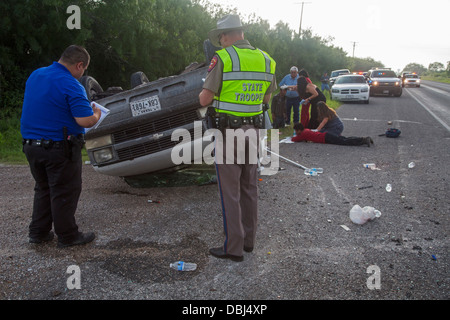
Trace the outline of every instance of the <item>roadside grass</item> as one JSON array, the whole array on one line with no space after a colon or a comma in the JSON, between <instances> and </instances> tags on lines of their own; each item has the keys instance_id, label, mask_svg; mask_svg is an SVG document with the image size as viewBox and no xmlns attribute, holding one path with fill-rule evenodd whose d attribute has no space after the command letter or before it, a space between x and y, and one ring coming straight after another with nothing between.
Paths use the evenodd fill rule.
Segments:
<instances>
[{"instance_id":1,"label":"roadside grass","mask_svg":"<svg viewBox=\"0 0 450 320\"><path fill-rule=\"evenodd\" d=\"M446 83L450 83L450 77L442 76L422 76L421 79L424 80L434 81L439 82Z\"/></svg>"},{"instance_id":2,"label":"roadside grass","mask_svg":"<svg viewBox=\"0 0 450 320\"><path fill-rule=\"evenodd\" d=\"M20 110L8 109L6 110L0 110L0 163L11 164L26 164L27 162L26 158L22 150L22 138L20 132Z\"/></svg>"}]
</instances>

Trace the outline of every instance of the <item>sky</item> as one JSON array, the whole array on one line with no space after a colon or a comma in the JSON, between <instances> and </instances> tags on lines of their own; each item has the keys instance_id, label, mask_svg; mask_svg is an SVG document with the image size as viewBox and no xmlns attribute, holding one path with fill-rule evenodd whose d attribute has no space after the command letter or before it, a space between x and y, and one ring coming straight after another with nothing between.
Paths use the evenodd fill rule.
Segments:
<instances>
[{"instance_id":1,"label":"sky","mask_svg":"<svg viewBox=\"0 0 450 320\"><path fill-rule=\"evenodd\" d=\"M450 58L450 26L448 22L450 10L450 0L298 0L207 0L212 3L218 3L225 7L237 8L243 21L251 14L268 21L273 29L279 20L288 24L292 30L299 31L302 2L303 2L302 30L311 29L312 33L325 39L331 37L335 39L330 43L337 47L341 47L350 57L354 56L360 58L370 57L397 71L402 71L405 66L410 63L419 63L427 69L430 63L439 62L446 66Z\"/></svg>"}]
</instances>

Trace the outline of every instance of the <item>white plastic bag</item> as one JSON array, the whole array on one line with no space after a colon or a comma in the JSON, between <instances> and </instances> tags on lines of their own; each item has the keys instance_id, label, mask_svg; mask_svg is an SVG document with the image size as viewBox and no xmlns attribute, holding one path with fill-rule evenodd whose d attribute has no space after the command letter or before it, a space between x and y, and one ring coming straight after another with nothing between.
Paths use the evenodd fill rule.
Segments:
<instances>
[{"instance_id":1,"label":"white plastic bag","mask_svg":"<svg viewBox=\"0 0 450 320\"><path fill-rule=\"evenodd\" d=\"M381 212L372 207L368 206L366 206L362 208L358 205L354 205L352 209L350 211L350 218L353 223L361 225L365 223L381 216Z\"/></svg>"}]
</instances>

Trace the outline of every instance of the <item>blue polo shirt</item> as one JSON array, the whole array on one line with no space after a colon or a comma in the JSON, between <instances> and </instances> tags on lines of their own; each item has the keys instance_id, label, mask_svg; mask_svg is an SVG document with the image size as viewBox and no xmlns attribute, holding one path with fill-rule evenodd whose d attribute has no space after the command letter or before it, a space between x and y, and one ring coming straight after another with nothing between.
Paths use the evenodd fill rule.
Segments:
<instances>
[{"instance_id":1,"label":"blue polo shirt","mask_svg":"<svg viewBox=\"0 0 450 320\"><path fill-rule=\"evenodd\" d=\"M22 113L21 122L21 133L23 138L28 139L39 139L59 141L63 140L63 127L67 127L68 135L76 135L85 132L84 128L77 124L74 117L88 117L93 115L93 111L84 88L78 80L74 78L68 69L58 62L54 62L50 66L37 69L31 74L26 83Z\"/></svg>"},{"instance_id":2,"label":"blue polo shirt","mask_svg":"<svg viewBox=\"0 0 450 320\"><path fill-rule=\"evenodd\" d=\"M288 75L287 75L283 78L279 84L280 87L284 85L292 86L293 85L297 86L297 80L299 77L298 73L294 80L289 73ZM297 90L287 90L286 95L286 97L291 98L295 98L299 96Z\"/></svg>"}]
</instances>

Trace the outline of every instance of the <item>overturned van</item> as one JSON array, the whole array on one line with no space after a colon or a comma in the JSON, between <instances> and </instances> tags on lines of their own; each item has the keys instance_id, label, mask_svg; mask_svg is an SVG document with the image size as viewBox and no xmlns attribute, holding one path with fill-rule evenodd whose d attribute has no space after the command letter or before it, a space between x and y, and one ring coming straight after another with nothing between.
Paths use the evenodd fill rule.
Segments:
<instances>
[{"instance_id":1,"label":"overturned van","mask_svg":"<svg viewBox=\"0 0 450 320\"><path fill-rule=\"evenodd\" d=\"M204 48L206 59L206 63L193 63L184 70L181 74L159 79L150 83L143 72L137 72L131 76L131 90L124 91L120 88L114 87L104 91L93 77L83 77L80 81L86 89L89 99L109 109L110 113L97 128L90 130L86 133L86 149L91 163L97 172L108 175L124 177L137 176L176 167L170 158L173 147L184 141L172 141L171 136L176 129L184 129L189 131L191 135L191 148L203 148L207 143L197 135L194 140L194 122L204 120L206 109L199 104L199 97L207 72L209 62L217 49L207 39L204 44ZM194 161L195 152L191 152Z\"/></svg>"}]
</instances>

